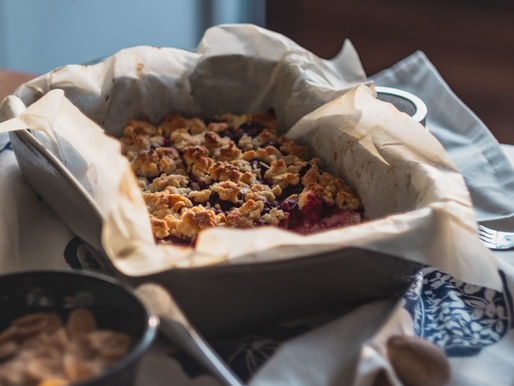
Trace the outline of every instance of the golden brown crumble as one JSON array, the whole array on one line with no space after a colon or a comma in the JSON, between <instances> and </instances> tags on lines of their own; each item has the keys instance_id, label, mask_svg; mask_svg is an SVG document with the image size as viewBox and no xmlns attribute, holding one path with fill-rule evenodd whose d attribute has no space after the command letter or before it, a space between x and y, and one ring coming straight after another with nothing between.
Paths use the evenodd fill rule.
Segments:
<instances>
[{"instance_id":1,"label":"golden brown crumble","mask_svg":"<svg viewBox=\"0 0 514 386\"><path fill-rule=\"evenodd\" d=\"M177 232L182 235L184 235L191 238L196 236L201 230L208 228L214 227L217 223L216 219L216 215L214 211L210 209L206 209L200 205L194 207L189 210L185 211L181 217L181 221L177 225Z\"/></svg>"},{"instance_id":2,"label":"golden brown crumble","mask_svg":"<svg viewBox=\"0 0 514 386\"><path fill-rule=\"evenodd\" d=\"M189 198L198 203L205 203L209 200L211 192L211 190L207 189L203 189L205 190L197 191L193 191L189 193Z\"/></svg>"},{"instance_id":3,"label":"golden brown crumble","mask_svg":"<svg viewBox=\"0 0 514 386\"><path fill-rule=\"evenodd\" d=\"M130 120L124 130L124 136L121 140L123 153L127 156L138 179L150 216L152 228L156 239L166 242L193 243L201 230L217 226L246 228L264 225L272 225L307 233L310 226L316 222L316 229L323 229L324 218L332 216L330 224L346 225L332 217L347 211L362 214L362 203L343 180L319 169L320 159L308 157L308 149L282 136L277 138L276 133L277 121L272 110L265 113L235 115L231 114L222 114L209 121L194 118L188 119L176 113L166 116L158 126L142 120Z\"/></svg>"}]
</instances>

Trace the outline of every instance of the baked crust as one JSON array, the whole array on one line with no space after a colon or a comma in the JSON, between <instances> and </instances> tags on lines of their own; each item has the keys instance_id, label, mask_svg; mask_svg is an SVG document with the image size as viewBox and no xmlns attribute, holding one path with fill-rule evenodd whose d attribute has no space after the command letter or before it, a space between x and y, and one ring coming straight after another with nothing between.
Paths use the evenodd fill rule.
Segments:
<instances>
[{"instance_id":1,"label":"baked crust","mask_svg":"<svg viewBox=\"0 0 514 386\"><path fill-rule=\"evenodd\" d=\"M218 115L208 122L197 118L188 119L177 113L167 115L157 127L143 120L130 120L124 130L124 136L121 140L123 154L127 156L138 179L149 213L154 236L159 241L192 244L201 230L217 226L244 228L271 225L303 233L310 233L357 223L362 220L363 208L361 202L352 190L342 179L320 169L320 159L309 157L307 148L283 137L276 138L277 121L272 110L265 113L236 115L232 114Z\"/></svg>"}]
</instances>

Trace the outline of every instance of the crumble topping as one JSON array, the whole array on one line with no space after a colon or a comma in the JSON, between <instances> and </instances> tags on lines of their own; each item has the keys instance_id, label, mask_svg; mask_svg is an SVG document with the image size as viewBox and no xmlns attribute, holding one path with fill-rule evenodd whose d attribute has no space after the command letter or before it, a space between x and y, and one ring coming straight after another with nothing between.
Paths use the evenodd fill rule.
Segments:
<instances>
[{"instance_id":1,"label":"crumble topping","mask_svg":"<svg viewBox=\"0 0 514 386\"><path fill-rule=\"evenodd\" d=\"M154 236L160 242L192 244L201 230L217 226L245 228L267 225L273 225L305 234L358 223L362 220L363 208L359 199L345 182L320 168L320 159L308 157L308 149L282 136L277 138L276 133L277 121L271 109L265 113L243 114L221 114L207 121L197 118L186 118L177 113L167 115L157 127L144 120L130 120L124 130L124 136L121 140L123 154L129 159L146 203Z\"/></svg>"}]
</instances>

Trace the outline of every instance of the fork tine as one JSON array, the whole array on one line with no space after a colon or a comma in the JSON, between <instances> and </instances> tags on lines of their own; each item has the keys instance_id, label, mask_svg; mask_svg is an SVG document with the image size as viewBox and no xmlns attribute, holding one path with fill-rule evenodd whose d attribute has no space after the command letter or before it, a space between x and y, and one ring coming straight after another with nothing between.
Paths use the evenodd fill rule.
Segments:
<instances>
[{"instance_id":1,"label":"fork tine","mask_svg":"<svg viewBox=\"0 0 514 386\"><path fill-rule=\"evenodd\" d=\"M484 238L483 236L479 235L479 238L483 243L496 244L496 241L494 239L490 238Z\"/></svg>"},{"instance_id":2,"label":"fork tine","mask_svg":"<svg viewBox=\"0 0 514 386\"><path fill-rule=\"evenodd\" d=\"M484 241L494 242L493 236L492 238L490 235L478 233L480 234L478 235L481 240Z\"/></svg>"},{"instance_id":3,"label":"fork tine","mask_svg":"<svg viewBox=\"0 0 514 386\"><path fill-rule=\"evenodd\" d=\"M497 247L496 236L496 232L495 231L480 224L478 224L478 235L480 239L485 246L490 249L496 249Z\"/></svg>"},{"instance_id":4,"label":"fork tine","mask_svg":"<svg viewBox=\"0 0 514 386\"><path fill-rule=\"evenodd\" d=\"M478 231L484 234L494 235L498 232L496 231L491 229L484 226L480 224L478 224Z\"/></svg>"},{"instance_id":5,"label":"fork tine","mask_svg":"<svg viewBox=\"0 0 514 386\"><path fill-rule=\"evenodd\" d=\"M495 238L495 234L485 233L479 230L479 232L478 233L481 238L490 239L491 239L491 240Z\"/></svg>"},{"instance_id":6,"label":"fork tine","mask_svg":"<svg viewBox=\"0 0 514 386\"><path fill-rule=\"evenodd\" d=\"M479 224L478 227L478 236L485 246L491 249L510 249L514 247L514 232L496 231L498 230L491 229Z\"/></svg>"}]
</instances>

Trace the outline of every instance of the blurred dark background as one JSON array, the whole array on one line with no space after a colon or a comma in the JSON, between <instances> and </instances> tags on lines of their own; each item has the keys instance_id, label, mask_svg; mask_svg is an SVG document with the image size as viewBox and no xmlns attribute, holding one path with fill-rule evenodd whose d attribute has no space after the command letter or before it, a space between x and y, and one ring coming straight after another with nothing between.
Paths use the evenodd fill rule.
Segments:
<instances>
[{"instance_id":1,"label":"blurred dark background","mask_svg":"<svg viewBox=\"0 0 514 386\"><path fill-rule=\"evenodd\" d=\"M456 94L482 119L500 142L514 144L514 1L485 0L481 1L429 0L355 0L341 1L319 0L285 0L279 1L267 0L266 21L267 28L284 34L321 57L330 58L336 55L344 39L349 38L357 49L366 72L370 75L392 65L417 50L424 52Z\"/></svg>"}]
</instances>

